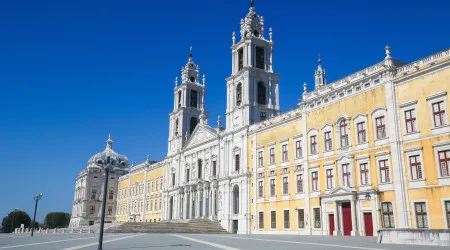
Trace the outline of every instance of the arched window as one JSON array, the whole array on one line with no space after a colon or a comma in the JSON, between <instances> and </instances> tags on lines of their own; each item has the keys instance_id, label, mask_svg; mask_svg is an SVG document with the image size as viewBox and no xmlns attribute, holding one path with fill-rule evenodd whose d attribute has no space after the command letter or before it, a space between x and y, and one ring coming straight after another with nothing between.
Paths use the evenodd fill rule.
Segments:
<instances>
[{"instance_id":1,"label":"arched window","mask_svg":"<svg viewBox=\"0 0 450 250\"><path fill-rule=\"evenodd\" d=\"M261 104L265 105L266 103L266 87L265 87L263 82L258 82L257 91L258 96L258 100L257 100L259 104Z\"/></svg>"},{"instance_id":2,"label":"arched window","mask_svg":"<svg viewBox=\"0 0 450 250\"><path fill-rule=\"evenodd\" d=\"M235 214L239 214L239 187L238 185L234 185L233 190L233 213Z\"/></svg>"},{"instance_id":3,"label":"arched window","mask_svg":"<svg viewBox=\"0 0 450 250\"><path fill-rule=\"evenodd\" d=\"M193 117L191 117L190 120L190 134L192 134L192 132L193 132L195 128L198 123L197 118Z\"/></svg>"},{"instance_id":4,"label":"arched window","mask_svg":"<svg viewBox=\"0 0 450 250\"><path fill-rule=\"evenodd\" d=\"M239 106L241 105L242 101L242 84L240 83L239 82L236 88L236 105Z\"/></svg>"},{"instance_id":5,"label":"arched window","mask_svg":"<svg viewBox=\"0 0 450 250\"><path fill-rule=\"evenodd\" d=\"M174 133L176 137L178 134L179 124L179 120L178 117L175 121L175 130Z\"/></svg>"}]
</instances>

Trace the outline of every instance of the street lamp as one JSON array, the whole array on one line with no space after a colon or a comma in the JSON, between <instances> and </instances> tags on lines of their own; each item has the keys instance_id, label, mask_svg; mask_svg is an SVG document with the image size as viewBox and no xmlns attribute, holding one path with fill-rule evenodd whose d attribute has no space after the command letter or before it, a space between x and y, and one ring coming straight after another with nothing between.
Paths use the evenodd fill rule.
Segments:
<instances>
[{"instance_id":1,"label":"street lamp","mask_svg":"<svg viewBox=\"0 0 450 250\"><path fill-rule=\"evenodd\" d=\"M96 160L96 164L102 168L105 172L104 186L103 191L103 198L102 202L101 219L99 239L98 250L102 250L103 236L104 227L105 213L106 201L107 197L107 193L109 174L110 171L121 170L128 166L128 162L126 158L121 157L113 151L111 149L112 140L109 137L107 141L109 147L103 152L99 156Z\"/></svg>"},{"instance_id":2,"label":"street lamp","mask_svg":"<svg viewBox=\"0 0 450 250\"><path fill-rule=\"evenodd\" d=\"M35 204L34 215L33 220L31 226L31 236L33 236L34 230L34 224L36 219L36 215L38 203L38 201L42 198L43 194L41 193L32 198L35 200Z\"/></svg>"},{"instance_id":3,"label":"street lamp","mask_svg":"<svg viewBox=\"0 0 450 250\"><path fill-rule=\"evenodd\" d=\"M15 228L15 216L16 212L20 209L16 208L13 210L13 217L12 224L11 233L13 233Z\"/></svg>"}]
</instances>

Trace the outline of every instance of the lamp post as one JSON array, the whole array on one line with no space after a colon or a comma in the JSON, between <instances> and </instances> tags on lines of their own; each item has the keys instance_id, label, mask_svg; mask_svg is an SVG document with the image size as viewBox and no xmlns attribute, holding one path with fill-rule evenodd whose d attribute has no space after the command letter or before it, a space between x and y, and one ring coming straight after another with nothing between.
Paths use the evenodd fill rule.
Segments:
<instances>
[{"instance_id":1,"label":"lamp post","mask_svg":"<svg viewBox=\"0 0 450 250\"><path fill-rule=\"evenodd\" d=\"M37 208L38 204L38 201L42 198L43 194L41 193L32 198L35 200L35 206L33 220L31 226L31 236L33 236L34 232L34 225L36 217Z\"/></svg>"},{"instance_id":2,"label":"lamp post","mask_svg":"<svg viewBox=\"0 0 450 250\"><path fill-rule=\"evenodd\" d=\"M109 174L110 171L119 170L123 169L127 167L128 163L125 159L123 159L116 154L112 153L111 150L105 150L99 157L96 161L96 164L102 168L105 172L105 175L103 193L102 207L101 214L101 222L100 226L99 239L98 250L102 250L103 236L105 216L105 212L107 193ZM109 146L112 144L112 140L109 137L107 142Z\"/></svg>"},{"instance_id":3,"label":"lamp post","mask_svg":"<svg viewBox=\"0 0 450 250\"><path fill-rule=\"evenodd\" d=\"M13 210L13 217L12 224L11 233L13 233L15 228L15 216L16 212L20 209L16 208Z\"/></svg>"}]
</instances>

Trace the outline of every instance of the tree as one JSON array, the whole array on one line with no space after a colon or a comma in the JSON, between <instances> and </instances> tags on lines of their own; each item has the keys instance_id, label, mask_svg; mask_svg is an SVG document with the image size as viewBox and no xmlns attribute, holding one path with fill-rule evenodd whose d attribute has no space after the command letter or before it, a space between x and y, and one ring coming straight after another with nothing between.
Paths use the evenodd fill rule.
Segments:
<instances>
[{"instance_id":1,"label":"tree","mask_svg":"<svg viewBox=\"0 0 450 250\"><path fill-rule=\"evenodd\" d=\"M55 228L63 228L68 227L70 220L71 215L67 213L61 212L51 212L46 215L44 223L45 227L48 228L52 229Z\"/></svg>"},{"instance_id":2,"label":"tree","mask_svg":"<svg viewBox=\"0 0 450 250\"><path fill-rule=\"evenodd\" d=\"M5 233L11 233L14 229L12 228L18 228L22 224L24 224L24 227L27 228L30 226L31 219L29 215L25 212L20 210L16 210L16 211L11 212L6 216L3 218L2 225L3 229Z\"/></svg>"}]
</instances>

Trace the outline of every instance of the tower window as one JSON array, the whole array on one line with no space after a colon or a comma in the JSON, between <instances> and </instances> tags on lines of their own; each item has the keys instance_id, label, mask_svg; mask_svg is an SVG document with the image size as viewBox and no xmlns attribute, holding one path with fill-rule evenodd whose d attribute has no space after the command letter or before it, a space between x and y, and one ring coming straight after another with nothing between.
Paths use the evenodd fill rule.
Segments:
<instances>
[{"instance_id":1,"label":"tower window","mask_svg":"<svg viewBox=\"0 0 450 250\"><path fill-rule=\"evenodd\" d=\"M238 50L238 69L239 71L242 70L243 66L243 48L242 48Z\"/></svg>"},{"instance_id":2,"label":"tower window","mask_svg":"<svg viewBox=\"0 0 450 250\"><path fill-rule=\"evenodd\" d=\"M254 36L259 37L259 32L256 30L254 30Z\"/></svg>"},{"instance_id":3,"label":"tower window","mask_svg":"<svg viewBox=\"0 0 450 250\"><path fill-rule=\"evenodd\" d=\"M265 67L265 52L264 48L260 47L256 47L256 67L262 69L266 68Z\"/></svg>"},{"instance_id":4,"label":"tower window","mask_svg":"<svg viewBox=\"0 0 450 250\"><path fill-rule=\"evenodd\" d=\"M181 93L182 94L180 90L178 93L178 107L181 107L181 95L182 97Z\"/></svg>"},{"instance_id":5,"label":"tower window","mask_svg":"<svg viewBox=\"0 0 450 250\"><path fill-rule=\"evenodd\" d=\"M197 102L198 104L197 100L198 92L195 90L191 90L190 93L190 107L198 108L197 107Z\"/></svg>"},{"instance_id":6,"label":"tower window","mask_svg":"<svg viewBox=\"0 0 450 250\"><path fill-rule=\"evenodd\" d=\"M191 135L194 130L198 122L196 118L195 117L191 117L190 122L190 133Z\"/></svg>"},{"instance_id":7,"label":"tower window","mask_svg":"<svg viewBox=\"0 0 450 250\"><path fill-rule=\"evenodd\" d=\"M263 82L258 82L258 88L257 86L258 96L258 103L261 104L265 105L266 103L266 88Z\"/></svg>"},{"instance_id":8,"label":"tower window","mask_svg":"<svg viewBox=\"0 0 450 250\"><path fill-rule=\"evenodd\" d=\"M174 133L176 137L178 135L179 125L179 120L178 117L175 121L175 130Z\"/></svg>"},{"instance_id":9,"label":"tower window","mask_svg":"<svg viewBox=\"0 0 450 250\"><path fill-rule=\"evenodd\" d=\"M236 88L236 105L239 106L241 105L242 101L242 85L243 84L239 83Z\"/></svg>"},{"instance_id":10,"label":"tower window","mask_svg":"<svg viewBox=\"0 0 450 250\"><path fill-rule=\"evenodd\" d=\"M193 76L191 76L190 79L191 82L195 82L195 77Z\"/></svg>"}]
</instances>

